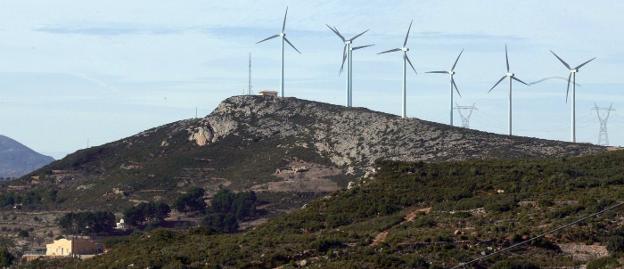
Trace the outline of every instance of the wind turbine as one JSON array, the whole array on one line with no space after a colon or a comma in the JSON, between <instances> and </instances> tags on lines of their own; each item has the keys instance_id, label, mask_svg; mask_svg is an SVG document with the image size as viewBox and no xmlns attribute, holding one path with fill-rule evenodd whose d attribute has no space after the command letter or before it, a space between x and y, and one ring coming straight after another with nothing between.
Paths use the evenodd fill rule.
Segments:
<instances>
[{"instance_id":1,"label":"wind turbine","mask_svg":"<svg viewBox=\"0 0 624 269\"><path fill-rule=\"evenodd\" d=\"M351 108L352 104L352 51L368 47L375 45L373 44L353 47L353 41L364 34L370 30L367 30L356 35L349 39L346 39L339 31L335 26L333 27L326 24L326 26L340 38L344 44L342 62L339 73L342 73L344 66L345 62L347 62L346 88L346 106Z\"/></svg>"},{"instance_id":2,"label":"wind turbine","mask_svg":"<svg viewBox=\"0 0 624 269\"><path fill-rule=\"evenodd\" d=\"M586 61L579 65L573 68L566 62L555 53L556 52L550 51L569 71L568 82L566 94L566 102L567 104L570 88L571 81L573 85L572 95L571 110L571 141L576 143L576 74L579 72L580 68L584 66L590 62L596 59L595 57Z\"/></svg>"},{"instance_id":3,"label":"wind turbine","mask_svg":"<svg viewBox=\"0 0 624 269\"><path fill-rule=\"evenodd\" d=\"M285 43L287 43L296 51L300 54L302 53L287 39L285 31L287 14L288 12L288 7L286 7L286 11L284 16L282 28L281 32L275 35L269 37L257 42L256 44L258 44L271 39L279 37L281 38L281 82L280 87L281 97L284 97L284 61Z\"/></svg>"},{"instance_id":4,"label":"wind turbine","mask_svg":"<svg viewBox=\"0 0 624 269\"><path fill-rule=\"evenodd\" d=\"M512 134L512 90L513 80L517 80L516 81L528 86L528 84L521 80L516 77L514 73L510 72L510 68L509 61L507 45L505 45L506 67L507 73L487 92L489 93L505 79L508 78L509 80L509 93L508 99L509 97L508 104L508 132L511 137Z\"/></svg>"},{"instance_id":5,"label":"wind turbine","mask_svg":"<svg viewBox=\"0 0 624 269\"><path fill-rule=\"evenodd\" d=\"M411 21L409 26L405 37L404 42L402 47L389 50L378 53L378 54L382 54L401 51L403 54L403 74L402 97L402 117L406 119L406 87L407 89L406 81L407 65L408 63L416 74L417 73L414 67L407 54L409 50L407 46L409 36L413 20Z\"/></svg>"},{"instance_id":6,"label":"wind turbine","mask_svg":"<svg viewBox=\"0 0 624 269\"><path fill-rule=\"evenodd\" d=\"M430 71L425 73L427 73L448 74L450 78L450 125L453 126L454 124L453 115L454 117L453 109L454 111L453 103L454 93L453 91L454 89L461 98L461 94L454 79L454 75L456 74L455 69L458 62L464 50L462 48L462 50L457 57L450 71Z\"/></svg>"}]
</instances>

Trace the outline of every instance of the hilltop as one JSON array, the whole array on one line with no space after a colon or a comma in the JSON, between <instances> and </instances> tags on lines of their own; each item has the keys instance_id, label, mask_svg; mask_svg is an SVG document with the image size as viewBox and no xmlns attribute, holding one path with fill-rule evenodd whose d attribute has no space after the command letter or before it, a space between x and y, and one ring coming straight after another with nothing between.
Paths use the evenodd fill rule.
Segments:
<instances>
[{"instance_id":1,"label":"hilltop","mask_svg":"<svg viewBox=\"0 0 624 269\"><path fill-rule=\"evenodd\" d=\"M55 160L51 157L43 155L8 137L0 135L0 178L15 178L20 177L46 165Z\"/></svg>"},{"instance_id":2,"label":"hilltop","mask_svg":"<svg viewBox=\"0 0 624 269\"><path fill-rule=\"evenodd\" d=\"M278 98L258 96L235 96L225 100L209 115L203 118L183 120L145 131L133 136L100 146L78 151L22 178L4 185L4 193L9 189L18 189L30 197L28 207L35 209L97 209L118 210L128 205L148 200L170 201L193 186L203 187L210 196L221 188L256 191L262 200L269 202L273 210L287 210L298 207L313 198L345 188L348 183L376 172L374 165L377 160L442 162L478 159L507 159L575 156L603 152L606 148L588 144L577 144L524 137L511 137L445 125L417 119L407 119L362 108L352 108L292 98Z\"/></svg>"}]
</instances>

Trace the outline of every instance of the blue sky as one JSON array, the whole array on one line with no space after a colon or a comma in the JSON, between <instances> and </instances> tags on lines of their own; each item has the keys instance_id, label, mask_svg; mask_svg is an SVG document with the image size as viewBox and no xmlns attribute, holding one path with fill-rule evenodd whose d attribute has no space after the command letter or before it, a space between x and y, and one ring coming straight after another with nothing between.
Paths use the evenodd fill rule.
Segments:
<instances>
[{"instance_id":1,"label":"blue sky","mask_svg":"<svg viewBox=\"0 0 624 269\"><path fill-rule=\"evenodd\" d=\"M502 87L487 95L487 90L504 72L504 43L509 45L512 71L527 82L550 76L566 76L566 71L547 50L553 49L573 65L598 56L578 74L578 140L596 143L599 126L591 108L595 102L602 107L612 104L618 110L611 115L609 130L611 144L624 146L624 79L620 72L624 59L624 37L621 33L624 2L613 0L584 1L578 0L470 1L192 1L135 0L131 1L5 0L0 7L0 132L57 158L86 146L110 142L158 125L194 116L196 107L205 116L224 98L241 93L247 84L247 54L254 53L253 89L277 89L279 85L279 43L276 39L256 46L256 41L278 32L285 7L289 5L288 37L304 54L287 51L286 95L338 104L344 104L344 77L338 75L342 44L323 24L330 23L349 35L371 28L357 43L377 45L354 53L354 105L396 114L400 114L401 60L399 55L375 55L380 51L400 46L410 20L415 20L409 45L412 59L419 75L408 74L408 116L448 123L448 89L446 76L423 74L427 70L448 69L461 48L466 50L457 68L457 80L463 96L457 103L478 105L471 124L474 129L500 133L506 132L506 88ZM565 101L565 82L552 81L530 87L516 86L514 94L514 129L517 134L552 139L569 140L570 110Z\"/></svg>"}]
</instances>

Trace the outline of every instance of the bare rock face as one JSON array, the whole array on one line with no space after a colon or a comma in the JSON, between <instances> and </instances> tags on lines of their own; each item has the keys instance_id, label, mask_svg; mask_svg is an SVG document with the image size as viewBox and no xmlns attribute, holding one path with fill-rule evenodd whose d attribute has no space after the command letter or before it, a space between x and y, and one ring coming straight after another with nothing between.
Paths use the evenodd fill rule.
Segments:
<instances>
[{"instance_id":1,"label":"bare rock face","mask_svg":"<svg viewBox=\"0 0 624 269\"><path fill-rule=\"evenodd\" d=\"M212 143L228 135L250 136L262 138L277 137L285 139L294 139L298 143L312 146L317 153L328 158L331 162L340 167L370 167L377 159L385 159L403 161L443 161L473 159L572 156L595 153L605 151L604 147L587 144L577 144L524 137L512 137L445 125L413 118L403 119L397 116L361 108L347 108L340 106L291 98L281 98L257 96L235 96L225 100L208 116L202 120L202 124L209 124L214 133Z\"/></svg>"},{"instance_id":2,"label":"bare rock face","mask_svg":"<svg viewBox=\"0 0 624 269\"><path fill-rule=\"evenodd\" d=\"M189 141L193 141L199 146L204 146L210 143L212 143L213 135L212 131L208 128L204 127L196 127L191 133L189 137Z\"/></svg>"}]
</instances>

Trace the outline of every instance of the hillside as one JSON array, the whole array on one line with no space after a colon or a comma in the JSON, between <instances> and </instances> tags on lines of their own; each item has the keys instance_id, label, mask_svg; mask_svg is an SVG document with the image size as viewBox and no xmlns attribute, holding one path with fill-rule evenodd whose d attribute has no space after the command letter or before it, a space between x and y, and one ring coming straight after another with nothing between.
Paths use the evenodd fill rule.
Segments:
<instances>
[{"instance_id":1,"label":"hillside","mask_svg":"<svg viewBox=\"0 0 624 269\"><path fill-rule=\"evenodd\" d=\"M358 186L309 203L304 208L274 219L250 231L232 235L212 235L200 229L186 232L158 231L135 235L111 245L113 249L107 254L78 264L77 268L126 268L130 265L140 268L449 268L573 221L624 200L624 151L615 151L586 157L533 160L499 160L431 163L378 162L379 172ZM516 249L473 264L470 268L511 268L572 268L589 263L595 268L615 268L622 260L624 248L624 219L620 213L624 207L572 226Z\"/></svg>"},{"instance_id":2,"label":"hillside","mask_svg":"<svg viewBox=\"0 0 624 269\"><path fill-rule=\"evenodd\" d=\"M522 137L511 137L449 126L416 119L403 119L396 116L360 108L351 108L291 98L278 98L255 96L235 96L225 100L209 115L203 118L185 120L158 127L118 141L74 153L10 184L3 189L19 189L20 195L29 197L27 207L37 209L82 209L95 208L113 210L145 200L161 200L170 201L176 196L194 186L205 187L209 196L220 188L257 191L261 199L275 207L270 210L287 210L301 205L312 198L344 188L348 182L375 171L373 165L376 160L417 161L433 162L499 158L506 159L573 156L603 152L605 148L587 144L577 144Z\"/></svg>"},{"instance_id":3,"label":"hillside","mask_svg":"<svg viewBox=\"0 0 624 269\"><path fill-rule=\"evenodd\" d=\"M0 135L0 178L16 178L25 175L54 161L51 157L40 154L18 142L6 136Z\"/></svg>"}]
</instances>

